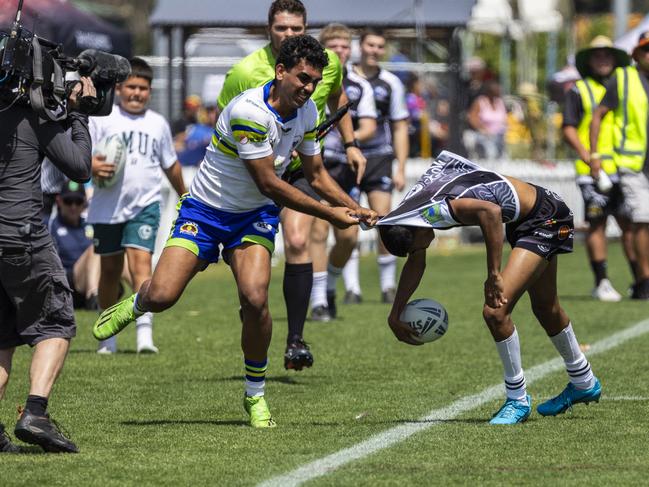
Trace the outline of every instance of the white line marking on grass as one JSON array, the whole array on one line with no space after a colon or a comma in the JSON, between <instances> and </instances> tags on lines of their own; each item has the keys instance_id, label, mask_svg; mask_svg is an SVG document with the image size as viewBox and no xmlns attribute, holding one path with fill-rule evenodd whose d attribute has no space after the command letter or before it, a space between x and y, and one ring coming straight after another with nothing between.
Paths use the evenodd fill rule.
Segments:
<instances>
[{"instance_id":1,"label":"white line marking on grass","mask_svg":"<svg viewBox=\"0 0 649 487\"><path fill-rule=\"evenodd\" d=\"M328 474L349 463L366 457L379 451L405 440L416 433L426 430L439 424L443 421L452 419L464 413L502 396L503 392L503 385L499 384L490 387L477 394L462 398L444 408L433 410L416 422L407 423L390 429L375 435L362 442L306 464L283 475L275 477L261 483L258 487L279 487L298 486L305 482ZM626 329L594 343L586 355L590 356L605 352L641 335L649 332L649 319L637 323ZM554 372L564 368L563 360L559 357L525 370L526 380L528 384L541 379Z\"/></svg>"}]
</instances>

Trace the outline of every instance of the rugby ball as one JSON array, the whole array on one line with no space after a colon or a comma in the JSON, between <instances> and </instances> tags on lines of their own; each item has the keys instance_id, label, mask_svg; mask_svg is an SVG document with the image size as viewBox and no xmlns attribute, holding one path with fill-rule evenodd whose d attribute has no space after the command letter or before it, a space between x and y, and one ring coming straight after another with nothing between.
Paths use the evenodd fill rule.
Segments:
<instances>
[{"instance_id":1,"label":"rugby ball","mask_svg":"<svg viewBox=\"0 0 649 487\"><path fill-rule=\"evenodd\" d=\"M106 163L115 165L115 170L113 176L108 179L100 179L93 178L94 185L100 188L107 188L111 187L123 177L123 172L127 157L127 148L123 141L121 134L111 134L99 141L93 148L93 155L101 155L106 157Z\"/></svg>"},{"instance_id":2,"label":"rugby ball","mask_svg":"<svg viewBox=\"0 0 649 487\"><path fill-rule=\"evenodd\" d=\"M446 332L448 328L448 314L443 305L436 301L431 299L416 299L407 304L400 317L401 321L406 322L412 329L420 334L418 338L423 342L432 342L442 337Z\"/></svg>"}]
</instances>

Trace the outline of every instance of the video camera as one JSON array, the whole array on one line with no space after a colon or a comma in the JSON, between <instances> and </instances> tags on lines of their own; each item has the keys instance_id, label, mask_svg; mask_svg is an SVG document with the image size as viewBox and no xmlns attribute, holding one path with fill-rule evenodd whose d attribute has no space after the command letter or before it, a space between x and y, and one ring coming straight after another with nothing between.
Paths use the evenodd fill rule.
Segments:
<instances>
[{"instance_id":1,"label":"video camera","mask_svg":"<svg viewBox=\"0 0 649 487\"><path fill-rule=\"evenodd\" d=\"M21 18L23 0L19 0L16 16L9 33L0 30L0 113L17 103L30 105L44 119L55 121L64 120L67 116L67 106L65 102L77 81L65 81L65 72L78 71L80 76L87 76L91 78L96 89L96 97L84 97L79 100L78 110L89 115L104 116L111 112L114 95L115 84L124 81L130 73L130 63L125 58L94 49L85 50L76 58L67 57L63 54L61 45L39 37L22 27Z\"/></svg>"}]
</instances>

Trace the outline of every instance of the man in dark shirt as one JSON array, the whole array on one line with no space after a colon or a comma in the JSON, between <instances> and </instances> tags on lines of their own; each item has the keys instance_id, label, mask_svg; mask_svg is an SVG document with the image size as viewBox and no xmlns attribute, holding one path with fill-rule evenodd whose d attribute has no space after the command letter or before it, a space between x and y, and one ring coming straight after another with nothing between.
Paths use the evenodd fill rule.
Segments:
<instances>
[{"instance_id":1,"label":"man in dark shirt","mask_svg":"<svg viewBox=\"0 0 649 487\"><path fill-rule=\"evenodd\" d=\"M79 182L87 181L91 174L91 146L87 116L71 111L77 107L77 99L97 96L90 78L82 78L72 91L68 105L70 112L64 123L44 121L29 107L18 104L3 112L0 134L0 399L4 394L8 381L15 347L26 344L34 347L30 371L30 388L26 403L15 429L16 437L28 443L40 445L47 452L78 452L77 447L63 435L51 420L46 410L51 389L64 363L70 340L76 333L71 293L62 264L57 255L48 232L41 219L42 195L40 176L42 159L46 156L68 177ZM4 433L4 426L0 425L0 451L14 451L18 449ZM71 128L71 135L66 134L66 128Z\"/></svg>"}]
</instances>

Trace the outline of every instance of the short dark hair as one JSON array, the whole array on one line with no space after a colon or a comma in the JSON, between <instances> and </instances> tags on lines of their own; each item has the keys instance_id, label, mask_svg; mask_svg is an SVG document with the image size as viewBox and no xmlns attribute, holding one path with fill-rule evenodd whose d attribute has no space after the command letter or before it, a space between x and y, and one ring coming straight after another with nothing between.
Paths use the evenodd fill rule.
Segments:
<instances>
[{"instance_id":1,"label":"short dark hair","mask_svg":"<svg viewBox=\"0 0 649 487\"><path fill-rule=\"evenodd\" d=\"M379 28L373 27L367 27L361 31L360 38L360 44L364 41L367 36L372 35L381 37L385 39L385 35L383 30Z\"/></svg>"},{"instance_id":2,"label":"short dark hair","mask_svg":"<svg viewBox=\"0 0 649 487\"><path fill-rule=\"evenodd\" d=\"M151 83L153 79L153 70L147 62L141 58L137 57L130 58L131 72L129 77L138 77L146 79Z\"/></svg>"},{"instance_id":3,"label":"short dark hair","mask_svg":"<svg viewBox=\"0 0 649 487\"><path fill-rule=\"evenodd\" d=\"M406 257L412 247L414 241L416 228L418 227L402 225L379 225L378 228L381 239L385 247L392 254L401 257Z\"/></svg>"},{"instance_id":4,"label":"short dark hair","mask_svg":"<svg viewBox=\"0 0 649 487\"><path fill-rule=\"evenodd\" d=\"M271 5L268 12L268 26L270 27L273 23L275 15L281 12L287 12L294 14L301 15L306 26L307 16L305 5L299 0L275 0Z\"/></svg>"},{"instance_id":5,"label":"short dark hair","mask_svg":"<svg viewBox=\"0 0 649 487\"><path fill-rule=\"evenodd\" d=\"M302 59L307 63L317 69L323 70L328 64L328 58L324 49L316 39L309 35L299 35L290 37L284 40L281 45L279 54L276 59L276 64L282 64L288 70L299 64Z\"/></svg>"}]
</instances>

